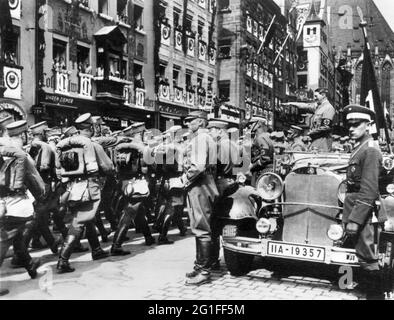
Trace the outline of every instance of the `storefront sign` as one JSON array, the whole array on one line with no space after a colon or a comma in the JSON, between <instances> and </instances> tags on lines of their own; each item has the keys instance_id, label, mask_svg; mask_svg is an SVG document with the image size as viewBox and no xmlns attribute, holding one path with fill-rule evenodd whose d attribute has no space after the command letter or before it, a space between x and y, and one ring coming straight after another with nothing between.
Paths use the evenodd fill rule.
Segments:
<instances>
[{"instance_id":1,"label":"storefront sign","mask_svg":"<svg viewBox=\"0 0 394 320\"><path fill-rule=\"evenodd\" d=\"M41 102L54 104L70 106L74 106L75 103L74 98L58 95L45 93Z\"/></svg>"}]
</instances>

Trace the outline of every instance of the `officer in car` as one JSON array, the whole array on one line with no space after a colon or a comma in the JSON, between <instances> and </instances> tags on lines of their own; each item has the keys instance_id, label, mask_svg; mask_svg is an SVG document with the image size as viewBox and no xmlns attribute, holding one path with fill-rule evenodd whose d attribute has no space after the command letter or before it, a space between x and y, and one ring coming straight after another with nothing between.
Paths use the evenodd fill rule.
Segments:
<instances>
[{"instance_id":1,"label":"officer in car","mask_svg":"<svg viewBox=\"0 0 394 320\"><path fill-rule=\"evenodd\" d=\"M98 144L91 141L94 132L91 114L87 113L79 117L75 122L75 126L79 131L78 135L60 141L57 148L59 154L57 167L62 169L62 178L69 179L68 188L69 195L66 201L70 207L73 217L72 222L60 253L57 268L58 274L74 272L76 270L70 266L69 261L75 246L86 228L86 236L92 251L92 256L93 260L97 260L105 258L110 255L101 248L94 223L96 213L100 204L101 196L99 181L99 175L102 173L108 175L114 174L114 167L112 162L105 153L102 147ZM82 151L83 156L79 157Z\"/></svg>"},{"instance_id":2,"label":"officer in car","mask_svg":"<svg viewBox=\"0 0 394 320\"><path fill-rule=\"evenodd\" d=\"M367 295L367 299L383 299L381 271L379 269L377 252L375 252L375 232L379 232L373 223L383 223L386 219L386 215L382 210L378 216L375 201L379 199L379 175L382 169L382 155L378 147L369 134L369 130L370 124L374 117L374 112L366 107L358 105L349 105L344 110L344 114L349 132L350 138L355 140L356 144L349 161L349 166L347 170L347 194L344 202L343 219L346 229L346 233L350 236L354 243L356 251L361 267L364 272L364 278L366 285Z\"/></svg>"},{"instance_id":3,"label":"officer in car","mask_svg":"<svg viewBox=\"0 0 394 320\"><path fill-rule=\"evenodd\" d=\"M287 149L288 151L299 152L304 152L308 149L302 140L302 136L301 136L303 129L300 127L293 125L291 125L290 129L289 129L287 137L288 141Z\"/></svg>"}]
</instances>

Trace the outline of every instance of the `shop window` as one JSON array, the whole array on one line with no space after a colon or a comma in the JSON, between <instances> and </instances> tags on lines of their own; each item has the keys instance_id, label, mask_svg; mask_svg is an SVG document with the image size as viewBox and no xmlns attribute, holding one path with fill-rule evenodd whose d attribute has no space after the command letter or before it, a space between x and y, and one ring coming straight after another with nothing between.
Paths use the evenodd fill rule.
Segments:
<instances>
[{"instance_id":1,"label":"shop window","mask_svg":"<svg viewBox=\"0 0 394 320\"><path fill-rule=\"evenodd\" d=\"M108 15L108 0L100 0L98 1L99 7L99 13L103 14Z\"/></svg>"},{"instance_id":2,"label":"shop window","mask_svg":"<svg viewBox=\"0 0 394 320\"><path fill-rule=\"evenodd\" d=\"M143 30L143 7L137 6L139 5L134 5L134 14L135 28L138 30Z\"/></svg>"},{"instance_id":3,"label":"shop window","mask_svg":"<svg viewBox=\"0 0 394 320\"><path fill-rule=\"evenodd\" d=\"M219 97L222 101L226 101L230 100L230 87L231 81L220 81L218 85Z\"/></svg>"},{"instance_id":4,"label":"shop window","mask_svg":"<svg viewBox=\"0 0 394 320\"><path fill-rule=\"evenodd\" d=\"M91 73L90 58L90 49L86 47L80 46L78 46L77 49L78 72L85 73L89 74Z\"/></svg>"},{"instance_id":5,"label":"shop window","mask_svg":"<svg viewBox=\"0 0 394 320\"><path fill-rule=\"evenodd\" d=\"M57 39L53 39L53 58L54 68L57 69L67 69L67 43L63 41Z\"/></svg>"},{"instance_id":6,"label":"shop window","mask_svg":"<svg viewBox=\"0 0 394 320\"><path fill-rule=\"evenodd\" d=\"M7 63L12 64L18 65L19 63L19 43L20 33L19 28L14 27L13 29L13 33L9 34L6 38L5 36L0 37L0 48L1 56Z\"/></svg>"}]
</instances>

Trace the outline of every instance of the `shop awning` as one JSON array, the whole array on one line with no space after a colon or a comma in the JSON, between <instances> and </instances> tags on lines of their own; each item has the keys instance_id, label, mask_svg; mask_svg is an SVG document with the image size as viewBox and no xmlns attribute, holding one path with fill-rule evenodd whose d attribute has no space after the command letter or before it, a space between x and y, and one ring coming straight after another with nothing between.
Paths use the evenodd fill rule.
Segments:
<instances>
[{"instance_id":1,"label":"shop awning","mask_svg":"<svg viewBox=\"0 0 394 320\"><path fill-rule=\"evenodd\" d=\"M117 40L122 42L126 44L127 40L125 36L118 26L107 26L102 28L97 32L93 35L97 38L108 38L117 39Z\"/></svg>"}]
</instances>

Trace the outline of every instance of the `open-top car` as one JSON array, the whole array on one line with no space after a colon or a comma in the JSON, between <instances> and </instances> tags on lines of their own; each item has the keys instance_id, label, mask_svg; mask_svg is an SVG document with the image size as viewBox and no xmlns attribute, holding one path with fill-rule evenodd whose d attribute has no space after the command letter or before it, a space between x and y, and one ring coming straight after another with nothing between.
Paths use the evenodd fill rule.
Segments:
<instances>
[{"instance_id":1,"label":"open-top car","mask_svg":"<svg viewBox=\"0 0 394 320\"><path fill-rule=\"evenodd\" d=\"M251 203L246 210L233 205L230 210L223 210L222 223L222 234L225 262L231 274L237 276L250 272L254 255L267 258L298 260L332 265L358 267L359 263L351 240L347 237L342 224L342 207L346 192L346 171L351 154L339 153L304 153L292 152L275 159L274 172L264 174L259 178L254 192L248 187L240 188L234 195L230 195L228 201L237 204L241 192L245 193L244 202ZM389 185L383 199L377 203L377 210L386 210L390 218L386 225L386 231L381 235L382 243L376 243L376 250L379 250L381 259L387 274L391 276L392 257L391 244L394 216L394 186ZM392 161L385 160L385 172L392 170ZM260 196L260 203L256 194ZM242 215L238 210L243 210Z\"/></svg>"}]
</instances>

